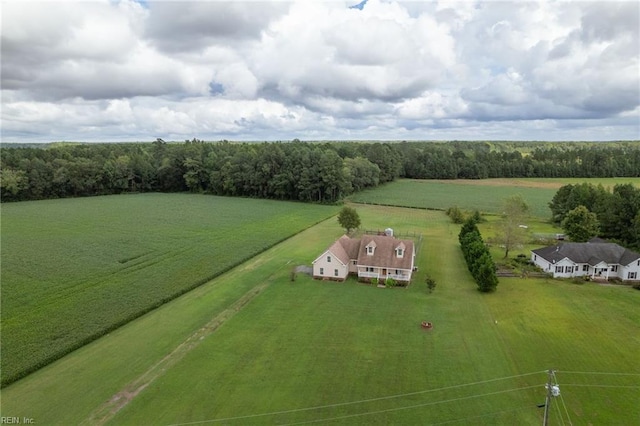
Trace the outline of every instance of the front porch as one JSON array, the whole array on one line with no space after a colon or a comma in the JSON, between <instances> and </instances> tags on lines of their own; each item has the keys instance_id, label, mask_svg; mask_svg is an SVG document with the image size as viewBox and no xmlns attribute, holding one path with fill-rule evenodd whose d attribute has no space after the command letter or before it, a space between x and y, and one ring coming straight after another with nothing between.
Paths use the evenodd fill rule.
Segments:
<instances>
[{"instance_id":1,"label":"front porch","mask_svg":"<svg viewBox=\"0 0 640 426\"><path fill-rule=\"evenodd\" d=\"M408 284L411 279L411 274L407 272L403 272L399 273L391 272L384 269L380 271L358 271L358 277L360 280L369 282L373 279L377 279L382 282L389 278L394 280L399 283L404 284Z\"/></svg>"}]
</instances>

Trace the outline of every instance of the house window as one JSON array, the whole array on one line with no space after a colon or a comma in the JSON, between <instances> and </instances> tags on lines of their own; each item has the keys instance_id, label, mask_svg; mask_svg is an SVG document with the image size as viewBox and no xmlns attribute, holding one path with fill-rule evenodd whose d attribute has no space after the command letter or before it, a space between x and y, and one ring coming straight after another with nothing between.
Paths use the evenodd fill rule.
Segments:
<instances>
[{"instance_id":1,"label":"house window","mask_svg":"<svg viewBox=\"0 0 640 426\"><path fill-rule=\"evenodd\" d=\"M367 254L369 255L373 254L374 248L372 246L368 246L367 249Z\"/></svg>"},{"instance_id":2,"label":"house window","mask_svg":"<svg viewBox=\"0 0 640 426\"><path fill-rule=\"evenodd\" d=\"M611 271L613 272L617 272L618 270L618 265L612 265L611 267Z\"/></svg>"},{"instance_id":3,"label":"house window","mask_svg":"<svg viewBox=\"0 0 640 426\"><path fill-rule=\"evenodd\" d=\"M339 274L339 273L338 269L334 269L334 276L336 276L336 278Z\"/></svg>"},{"instance_id":4,"label":"house window","mask_svg":"<svg viewBox=\"0 0 640 426\"><path fill-rule=\"evenodd\" d=\"M331 256L327 256L327 263L331 263Z\"/></svg>"},{"instance_id":5,"label":"house window","mask_svg":"<svg viewBox=\"0 0 640 426\"><path fill-rule=\"evenodd\" d=\"M320 268L320 272L319 270L320 275L323 275L324 273L324 268Z\"/></svg>"},{"instance_id":6,"label":"house window","mask_svg":"<svg viewBox=\"0 0 640 426\"><path fill-rule=\"evenodd\" d=\"M403 250L400 248L399 247L396 251L397 257L403 257Z\"/></svg>"},{"instance_id":7,"label":"house window","mask_svg":"<svg viewBox=\"0 0 640 426\"><path fill-rule=\"evenodd\" d=\"M567 273L571 273L573 272L573 268L572 266L569 266L565 267L565 272Z\"/></svg>"},{"instance_id":8,"label":"house window","mask_svg":"<svg viewBox=\"0 0 640 426\"><path fill-rule=\"evenodd\" d=\"M537 259L537 255L534 255L534 261L538 260Z\"/></svg>"},{"instance_id":9,"label":"house window","mask_svg":"<svg viewBox=\"0 0 640 426\"><path fill-rule=\"evenodd\" d=\"M357 260L352 260L352 264L355 265L357 265Z\"/></svg>"},{"instance_id":10,"label":"house window","mask_svg":"<svg viewBox=\"0 0 640 426\"><path fill-rule=\"evenodd\" d=\"M372 267L366 267L366 272L374 272L374 268Z\"/></svg>"},{"instance_id":11,"label":"house window","mask_svg":"<svg viewBox=\"0 0 640 426\"><path fill-rule=\"evenodd\" d=\"M584 266L583 264L582 271L584 272L588 272L589 270L589 265L585 264Z\"/></svg>"},{"instance_id":12,"label":"house window","mask_svg":"<svg viewBox=\"0 0 640 426\"><path fill-rule=\"evenodd\" d=\"M635 280L637 277L637 272L628 272L628 277L626 278L633 280Z\"/></svg>"},{"instance_id":13,"label":"house window","mask_svg":"<svg viewBox=\"0 0 640 426\"><path fill-rule=\"evenodd\" d=\"M555 272L558 273L563 273L563 266L556 266L555 268Z\"/></svg>"}]
</instances>

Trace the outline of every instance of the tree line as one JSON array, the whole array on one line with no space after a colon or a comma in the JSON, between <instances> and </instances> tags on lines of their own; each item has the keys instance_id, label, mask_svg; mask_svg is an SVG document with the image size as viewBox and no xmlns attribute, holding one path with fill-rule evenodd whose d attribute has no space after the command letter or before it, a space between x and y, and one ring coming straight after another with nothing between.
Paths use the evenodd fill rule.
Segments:
<instances>
[{"instance_id":1,"label":"tree line","mask_svg":"<svg viewBox=\"0 0 640 426\"><path fill-rule=\"evenodd\" d=\"M562 225L569 235L571 239L577 241L586 240L593 236L597 236L614 241L629 247L640 248L640 189L631 184L619 184L614 186L612 190L606 189L601 185L595 185L587 183L565 185L558 190L549 204L552 214L552 220L555 224Z\"/></svg>"},{"instance_id":2,"label":"tree line","mask_svg":"<svg viewBox=\"0 0 640 426\"><path fill-rule=\"evenodd\" d=\"M3 201L14 201L152 191L175 192L189 191L225 195L329 203L337 201L352 193L403 177L421 179L467 179L529 177L581 177L640 176L640 142L599 143L433 142L407 142L385 143L352 142L308 143L299 141L266 143L203 142L196 139L182 143L168 143L158 139L151 143L101 144L62 144L16 147L3 145L0 149L0 196Z\"/></svg>"},{"instance_id":3,"label":"tree line","mask_svg":"<svg viewBox=\"0 0 640 426\"><path fill-rule=\"evenodd\" d=\"M362 145L350 151L350 156L341 156L337 146L297 142L285 143L206 143L195 140L182 143L168 143L158 140L152 143L102 144L77 144L38 148L2 148L2 200L8 201L154 191L171 192L192 191L223 195L317 202L334 202L351 193L395 179L399 174L400 164L387 144Z\"/></svg>"}]
</instances>

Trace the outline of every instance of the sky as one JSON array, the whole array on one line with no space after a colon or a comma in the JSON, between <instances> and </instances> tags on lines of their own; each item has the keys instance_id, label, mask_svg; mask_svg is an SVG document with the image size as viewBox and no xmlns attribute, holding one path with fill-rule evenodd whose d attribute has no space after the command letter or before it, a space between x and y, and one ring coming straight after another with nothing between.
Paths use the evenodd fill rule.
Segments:
<instances>
[{"instance_id":1,"label":"sky","mask_svg":"<svg viewBox=\"0 0 640 426\"><path fill-rule=\"evenodd\" d=\"M640 2L636 1L397 1L393 0L343 1L141 1L127 0L59 1L1 0L1 142L104 141L180 141L185 139L254 141L321 140L640 140Z\"/></svg>"}]
</instances>

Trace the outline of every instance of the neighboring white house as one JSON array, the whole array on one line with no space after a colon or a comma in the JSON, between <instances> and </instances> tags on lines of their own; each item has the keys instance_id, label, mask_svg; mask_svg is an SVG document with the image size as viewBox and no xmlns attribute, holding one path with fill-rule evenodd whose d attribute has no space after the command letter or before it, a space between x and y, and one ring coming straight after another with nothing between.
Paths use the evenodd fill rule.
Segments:
<instances>
[{"instance_id":1,"label":"neighboring white house","mask_svg":"<svg viewBox=\"0 0 640 426\"><path fill-rule=\"evenodd\" d=\"M350 238L344 235L330 246L326 251L313 261L313 277L319 279L344 280L350 274L356 275L362 280L368 281L374 278L382 280L392 278L399 283L409 283L414 268L415 254L414 241L397 239L391 235L367 235L360 238Z\"/></svg>"},{"instance_id":2,"label":"neighboring white house","mask_svg":"<svg viewBox=\"0 0 640 426\"><path fill-rule=\"evenodd\" d=\"M538 249L532 251L531 261L545 272L552 274L554 278L564 278L586 276L605 279L616 278L626 281L640 281L640 255L617 244L607 242L601 239L595 238L585 243L563 243Z\"/></svg>"}]
</instances>

